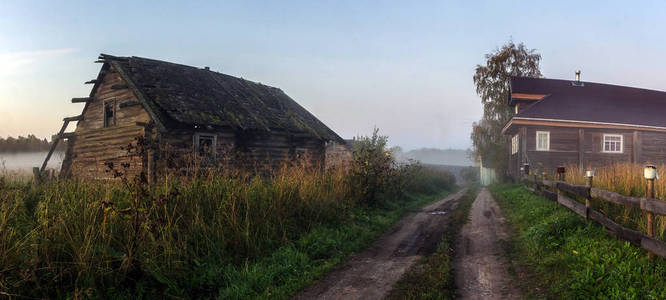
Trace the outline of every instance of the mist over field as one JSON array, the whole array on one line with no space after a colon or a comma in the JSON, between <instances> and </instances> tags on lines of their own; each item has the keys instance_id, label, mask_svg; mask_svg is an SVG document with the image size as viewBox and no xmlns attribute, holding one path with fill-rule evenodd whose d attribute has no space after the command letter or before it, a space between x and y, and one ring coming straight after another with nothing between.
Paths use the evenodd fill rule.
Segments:
<instances>
[{"instance_id":1,"label":"mist over field","mask_svg":"<svg viewBox=\"0 0 666 300\"><path fill-rule=\"evenodd\" d=\"M470 159L467 150L457 149L422 148L410 150L404 153L401 148L397 147L393 149L396 158L400 161L416 160L424 164L448 165L461 166L473 166L475 162Z\"/></svg>"}]
</instances>

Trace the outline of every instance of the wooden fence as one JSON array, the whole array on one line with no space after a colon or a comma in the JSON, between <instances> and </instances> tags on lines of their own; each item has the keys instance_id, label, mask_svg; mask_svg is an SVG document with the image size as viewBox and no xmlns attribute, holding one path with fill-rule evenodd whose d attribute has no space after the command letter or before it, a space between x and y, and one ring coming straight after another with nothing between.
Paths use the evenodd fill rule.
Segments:
<instances>
[{"instance_id":1,"label":"wooden fence","mask_svg":"<svg viewBox=\"0 0 666 300\"><path fill-rule=\"evenodd\" d=\"M610 232L618 238L625 240L648 251L650 256L652 254L666 258L666 243L656 239L653 237L654 229L653 215L659 215L666 216L666 202L649 197L632 197L621 195L617 193L592 187L591 182L587 185L575 185L560 181L552 181L536 178L536 176L526 177L526 181L529 183L527 188L534 193L543 196L568 208L579 215L585 218L594 220L606 227ZM647 234L634 230L626 228L612 220L603 214L595 210L591 206L591 200L592 198L627 206L638 208L647 214ZM577 196L586 199L586 203L584 204L569 197L568 195Z\"/></svg>"}]
</instances>

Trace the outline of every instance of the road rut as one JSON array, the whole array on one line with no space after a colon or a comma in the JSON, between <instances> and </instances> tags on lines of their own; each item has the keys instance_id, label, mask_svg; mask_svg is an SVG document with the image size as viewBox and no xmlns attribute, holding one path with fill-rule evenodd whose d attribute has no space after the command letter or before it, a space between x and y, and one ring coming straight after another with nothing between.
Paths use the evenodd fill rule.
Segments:
<instances>
[{"instance_id":1,"label":"road rut","mask_svg":"<svg viewBox=\"0 0 666 300\"><path fill-rule=\"evenodd\" d=\"M499 240L509 238L500 210L487 188L482 188L472 206L469 222L463 226L456 248L456 255L454 259L455 279L461 299L522 299L521 293L511 282L513 278L508 274Z\"/></svg>"},{"instance_id":2,"label":"road rut","mask_svg":"<svg viewBox=\"0 0 666 300\"><path fill-rule=\"evenodd\" d=\"M465 194L466 189L462 189L456 193L423 208L419 212L410 214L401 220L392 231L384 235L369 248L362 252L351 257L350 261L340 268L332 272L322 280L299 295L294 299L381 299L390 291L392 286L401 276L421 255L431 253L435 250L450 218L451 213L460 198Z\"/></svg>"}]
</instances>

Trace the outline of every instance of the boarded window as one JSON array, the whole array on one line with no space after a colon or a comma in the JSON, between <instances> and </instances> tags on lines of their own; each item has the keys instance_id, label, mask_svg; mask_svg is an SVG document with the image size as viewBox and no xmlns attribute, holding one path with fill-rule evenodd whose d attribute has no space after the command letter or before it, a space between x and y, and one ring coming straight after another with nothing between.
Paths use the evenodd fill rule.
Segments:
<instances>
[{"instance_id":1,"label":"boarded window","mask_svg":"<svg viewBox=\"0 0 666 300\"><path fill-rule=\"evenodd\" d=\"M196 154L201 158L215 158L216 152L216 148L217 140L216 135L212 134L199 133L195 133L194 138L194 148Z\"/></svg>"},{"instance_id":2,"label":"boarded window","mask_svg":"<svg viewBox=\"0 0 666 300\"><path fill-rule=\"evenodd\" d=\"M536 150L539 151L549 151L550 141L550 135L549 131L537 131L536 134Z\"/></svg>"},{"instance_id":3,"label":"boarded window","mask_svg":"<svg viewBox=\"0 0 666 300\"><path fill-rule=\"evenodd\" d=\"M519 144L519 135L517 134L512 137L511 146L511 154L515 154L518 152Z\"/></svg>"},{"instance_id":4,"label":"boarded window","mask_svg":"<svg viewBox=\"0 0 666 300\"><path fill-rule=\"evenodd\" d=\"M113 100L108 100L104 101L104 127L108 127L115 126L116 124L116 103L115 99Z\"/></svg>"},{"instance_id":5,"label":"boarded window","mask_svg":"<svg viewBox=\"0 0 666 300\"><path fill-rule=\"evenodd\" d=\"M622 135L614 134L604 134L603 137L603 152L610 153L622 153L623 151L623 137Z\"/></svg>"}]
</instances>

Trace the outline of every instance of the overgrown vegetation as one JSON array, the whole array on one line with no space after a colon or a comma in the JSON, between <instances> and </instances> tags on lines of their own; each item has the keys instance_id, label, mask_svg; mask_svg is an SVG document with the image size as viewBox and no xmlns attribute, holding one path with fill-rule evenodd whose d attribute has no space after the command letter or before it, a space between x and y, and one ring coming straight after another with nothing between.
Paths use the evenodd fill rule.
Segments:
<instances>
[{"instance_id":1,"label":"overgrown vegetation","mask_svg":"<svg viewBox=\"0 0 666 300\"><path fill-rule=\"evenodd\" d=\"M470 187L462 198L453 212L452 219L435 252L428 256L421 258L415 265L410 268L394 286L387 298L390 299L451 299L455 298L455 283L451 263L453 255L453 248L452 244L456 238L463 225L467 223L472 205L476 197L477 187Z\"/></svg>"},{"instance_id":2,"label":"overgrown vegetation","mask_svg":"<svg viewBox=\"0 0 666 300\"><path fill-rule=\"evenodd\" d=\"M113 182L60 181L37 186L13 183L0 179L0 291L5 295L57 298L68 297L136 298L191 297L251 298L260 297L284 298L296 292L343 260L346 255L363 247L400 217L404 211L432 200L454 186L454 178L450 173L430 171L416 165L398 166L390 156L385 157L385 139L376 133L371 138L361 138L354 152L354 163L348 168L327 171L301 164L291 164L264 176L256 176L234 171L211 172L185 178L163 177L154 185L147 185L145 177L124 178L116 165L108 168L121 179ZM368 182L375 190L365 189Z\"/></svg>"},{"instance_id":3,"label":"overgrown vegetation","mask_svg":"<svg viewBox=\"0 0 666 300\"><path fill-rule=\"evenodd\" d=\"M638 197L644 197L646 192L646 181L643 176L643 171L644 165L625 163L617 163L602 166L604 167L594 168L595 172L595 176L592 181L594 187L615 192L624 195ZM625 227L640 231L645 233L647 221L644 213L638 207L631 207L595 199L592 202L592 207ZM585 172L579 169L577 165L570 165L566 167L567 171L565 181L575 184L585 185L587 180L584 176ZM666 241L666 217L657 215L655 217L655 237L662 240ZM660 180L655 180L655 197L662 200L666 199L666 185ZM662 170L666 170L666 165L662 165L657 169ZM548 174L548 178L555 178L554 174Z\"/></svg>"},{"instance_id":4,"label":"overgrown vegetation","mask_svg":"<svg viewBox=\"0 0 666 300\"><path fill-rule=\"evenodd\" d=\"M50 142L45 139L40 139L30 133L27 137L19 136L15 138L10 136L6 138L0 137L0 153L30 152L47 151L49 150L53 142L53 141ZM59 144L57 149L63 152L66 147L66 141Z\"/></svg>"},{"instance_id":5,"label":"overgrown vegetation","mask_svg":"<svg viewBox=\"0 0 666 300\"><path fill-rule=\"evenodd\" d=\"M648 259L645 251L609 236L602 226L589 222L558 204L532 194L519 185L499 185L490 187L508 222L516 231L509 246L515 251L510 256L537 276L534 278L522 278L534 284L540 285L545 294L528 296L533 298L540 297L563 299L661 299L666 298L666 261L660 258ZM526 291L533 292L534 288Z\"/></svg>"}]
</instances>

